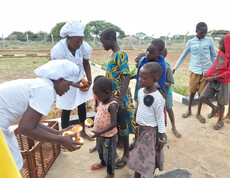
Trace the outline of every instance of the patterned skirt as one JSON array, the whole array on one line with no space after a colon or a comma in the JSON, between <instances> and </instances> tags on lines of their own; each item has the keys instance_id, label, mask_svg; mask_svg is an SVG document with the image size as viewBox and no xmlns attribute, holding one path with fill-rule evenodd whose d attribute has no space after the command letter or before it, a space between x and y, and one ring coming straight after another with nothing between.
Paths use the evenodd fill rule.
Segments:
<instances>
[{"instance_id":1,"label":"patterned skirt","mask_svg":"<svg viewBox=\"0 0 230 178\"><path fill-rule=\"evenodd\" d=\"M142 126L138 126L140 127L137 127L137 139L134 147L132 151L129 159L127 165L128 168L137 172L146 178L152 178L155 173L155 169L157 168L161 171L163 170L163 166L164 158L163 150L162 148L160 152L156 150L157 132L157 127Z\"/></svg>"}]
</instances>

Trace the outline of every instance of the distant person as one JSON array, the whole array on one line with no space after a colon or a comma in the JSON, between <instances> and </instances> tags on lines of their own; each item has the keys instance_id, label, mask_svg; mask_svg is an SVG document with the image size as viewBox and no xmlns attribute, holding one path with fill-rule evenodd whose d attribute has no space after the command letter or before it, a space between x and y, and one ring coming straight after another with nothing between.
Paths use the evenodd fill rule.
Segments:
<instances>
[{"instance_id":1,"label":"distant person","mask_svg":"<svg viewBox=\"0 0 230 178\"><path fill-rule=\"evenodd\" d=\"M170 119L171 124L172 126L172 130L174 134L177 138L180 138L181 136L181 134L177 131L175 121L174 113L172 108L173 106L173 99L171 85L175 83L174 80L173 74L170 66L168 62L166 61L165 60L166 66L166 80L165 84L166 92L165 90L166 96L166 110ZM162 55L163 55L165 59L167 55L167 50L165 47L163 51L162 50Z\"/></svg>"},{"instance_id":2,"label":"distant person","mask_svg":"<svg viewBox=\"0 0 230 178\"><path fill-rule=\"evenodd\" d=\"M217 94L217 96L216 96L219 109L219 118L217 122L213 127L216 131L217 130L221 129L224 125L223 118L225 108L224 104L225 105L229 104L229 94L230 72L230 34L228 34L223 36L219 42L219 51L216 59L210 69L205 75L206 79L208 83L201 94L200 98L201 100L212 108L212 111L217 111L217 106L216 106L209 101L208 98L214 98L215 94Z\"/></svg>"},{"instance_id":3,"label":"distant person","mask_svg":"<svg viewBox=\"0 0 230 178\"><path fill-rule=\"evenodd\" d=\"M97 148L99 156L101 162L100 163L96 163L91 166L91 170L96 170L107 167L107 173L106 178L113 178L114 176L114 172L116 155L117 121L118 104L117 103L114 99L112 93L113 89L112 82L108 79L104 77L98 79L95 83L93 87L93 91L95 95L96 95L100 102L94 121L94 129L92 132L95 134L91 137L93 138L97 137Z\"/></svg>"},{"instance_id":4,"label":"distant person","mask_svg":"<svg viewBox=\"0 0 230 178\"><path fill-rule=\"evenodd\" d=\"M72 20L68 22L61 28L60 32L60 36L64 38L54 46L51 50L51 57L53 60L58 59L66 59L74 63L79 66L80 72L80 79L82 79L86 73L86 75L88 82L88 86L89 88L92 82L91 74L91 70L89 62L90 55L92 50L87 42L83 41L84 33L85 26L77 21ZM86 119L86 102L94 98L91 92L91 88L87 91L82 91L78 88L70 87L70 89L64 96L58 97L56 103L57 107L62 109L61 124L62 128L66 128L69 124L70 114L72 110L78 107L78 113L80 124L84 127L80 134L83 137L89 140L93 140L85 131L85 125L84 123Z\"/></svg>"},{"instance_id":5,"label":"distant person","mask_svg":"<svg viewBox=\"0 0 230 178\"><path fill-rule=\"evenodd\" d=\"M8 144L9 148L19 170L21 170L23 166L23 161L14 131L10 131L9 128L15 122L19 121L18 129L21 134L38 141L45 142L49 142L59 144L71 151L73 151L80 148L78 143L72 140L73 135L61 136L62 131L59 131L46 126L40 122L42 115L48 115L54 102L56 94L60 96L64 95L69 90L71 85L78 79L79 74L79 70L78 66L71 62L66 60L55 60L47 63L38 68L33 72L42 78L30 79L20 79L7 82L0 84L0 113L1 117L0 122L0 127Z\"/></svg>"},{"instance_id":6,"label":"distant person","mask_svg":"<svg viewBox=\"0 0 230 178\"><path fill-rule=\"evenodd\" d=\"M135 171L134 178L139 178L142 176L147 178L154 177L156 167L161 171L163 170L163 164L164 160L163 149L165 142L165 134L166 130L165 125L165 115L164 113L165 101L160 92L156 89L154 84L157 82L162 74L162 70L160 65L155 62L150 62L145 64L140 68L139 73L139 84L142 88L138 92L138 106L136 118L137 128L137 139L127 164L128 168Z\"/></svg>"},{"instance_id":7,"label":"distant person","mask_svg":"<svg viewBox=\"0 0 230 178\"><path fill-rule=\"evenodd\" d=\"M102 44L104 49L107 51L111 49L112 53L107 64L106 69L106 77L111 80L113 84L113 88L114 98L117 102L119 106L119 113L127 113L120 116L120 120L118 116L118 145L123 145L124 149L123 156L117 160L115 164L116 168L123 168L126 164L128 160L129 156L129 133L135 133L136 128L133 114L133 110L129 99L127 91L130 79L130 74L128 62L128 56L126 52L120 48L117 42L116 35L116 31L111 28L106 28L101 32L100 36L100 40Z\"/></svg>"},{"instance_id":8,"label":"distant person","mask_svg":"<svg viewBox=\"0 0 230 178\"><path fill-rule=\"evenodd\" d=\"M207 82L206 81L204 75L210 68L215 60L216 56L216 54L212 38L206 36L208 28L206 24L207 23L201 22L196 25L196 33L197 33L195 37L188 41L182 55L181 56L177 61L173 70L173 74L178 69L180 65L184 60L188 53L190 53L191 58L190 59L189 68L190 72L189 77L189 87L188 87L190 95L189 97L189 101L188 110L183 114L182 115L183 119L188 117L192 114L191 109L191 108L195 95L198 89L199 93L199 95L203 90ZM200 112L202 105L202 104L201 100L198 100L198 107L196 116L198 120L202 123L206 122L205 118L201 117Z\"/></svg>"}]
</instances>

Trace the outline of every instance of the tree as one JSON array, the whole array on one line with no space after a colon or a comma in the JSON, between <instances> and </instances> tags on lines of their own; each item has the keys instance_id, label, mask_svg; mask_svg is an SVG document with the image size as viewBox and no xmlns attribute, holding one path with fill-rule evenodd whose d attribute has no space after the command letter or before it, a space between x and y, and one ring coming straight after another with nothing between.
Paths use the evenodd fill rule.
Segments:
<instances>
[{"instance_id":1,"label":"tree","mask_svg":"<svg viewBox=\"0 0 230 178\"><path fill-rule=\"evenodd\" d=\"M146 36L146 34L142 32L138 32L140 33L136 33L135 36L139 39L144 39Z\"/></svg>"},{"instance_id":2,"label":"tree","mask_svg":"<svg viewBox=\"0 0 230 178\"><path fill-rule=\"evenodd\" d=\"M49 34L52 34L54 38L60 38L60 32L61 28L65 25L66 22L62 22L58 23L55 25L56 26L51 29L51 33Z\"/></svg>"},{"instance_id":3,"label":"tree","mask_svg":"<svg viewBox=\"0 0 230 178\"><path fill-rule=\"evenodd\" d=\"M126 36L125 35L124 31L120 30L122 29L120 28L115 25L108 22L102 21L103 20L99 20L95 21L92 21L87 24L86 23L85 36L86 38L99 37L99 35L104 29L109 27L114 29L118 34L118 38L122 38Z\"/></svg>"},{"instance_id":4,"label":"tree","mask_svg":"<svg viewBox=\"0 0 230 178\"><path fill-rule=\"evenodd\" d=\"M14 31L5 39L14 40L26 41L26 37L24 33L22 32L16 31Z\"/></svg>"}]
</instances>

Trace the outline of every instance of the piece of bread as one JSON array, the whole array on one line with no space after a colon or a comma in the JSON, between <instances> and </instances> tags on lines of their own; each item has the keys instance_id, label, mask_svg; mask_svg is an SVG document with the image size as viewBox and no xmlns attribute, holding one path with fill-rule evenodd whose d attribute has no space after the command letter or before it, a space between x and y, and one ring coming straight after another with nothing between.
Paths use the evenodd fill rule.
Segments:
<instances>
[{"instance_id":1,"label":"piece of bread","mask_svg":"<svg viewBox=\"0 0 230 178\"><path fill-rule=\"evenodd\" d=\"M90 118L89 118L85 120L85 126L90 127L92 127L94 123L94 121Z\"/></svg>"},{"instance_id":2,"label":"piece of bread","mask_svg":"<svg viewBox=\"0 0 230 178\"><path fill-rule=\"evenodd\" d=\"M80 124L76 124L78 125L74 125L71 130L74 134L76 134L80 132L83 128Z\"/></svg>"}]
</instances>

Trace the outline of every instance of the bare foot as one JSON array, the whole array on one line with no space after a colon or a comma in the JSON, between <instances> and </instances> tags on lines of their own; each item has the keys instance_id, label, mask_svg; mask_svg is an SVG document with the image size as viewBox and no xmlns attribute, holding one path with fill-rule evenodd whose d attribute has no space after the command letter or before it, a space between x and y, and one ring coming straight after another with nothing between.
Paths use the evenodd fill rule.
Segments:
<instances>
[{"instance_id":1,"label":"bare foot","mask_svg":"<svg viewBox=\"0 0 230 178\"><path fill-rule=\"evenodd\" d=\"M176 129L177 128L172 128L172 130L174 134L178 139L179 137L180 139L181 135Z\"/></svg>"},{"instance_id":2,"label":"bare foot","mask_svg":"<svg viewBox=\"0 0 230 178\"><path fill-rule=\"evenodd\" d=\"M186 113L182 114L182 117L185 118L189 117L191 115L191 111L188 110Z\"/></svg>"},{"instance_id":3,"label":"bare foot","mask_svg":"<svg viewBox=\"0 0 230 178\"><path fill-rule=\"evenodd\" d=\"M227 114L227 116L223 118L224 123L229 124L230 124L230 115Z\"/></svg>"},{"instance_id":4,"label":"bare foot","mask_svg":"<svg viewBox=\"0 0 230 178\"><path fill-rule=\"evenodd\" d=\"M201 115L200 114L196 114L196 118L202 123L206 123L206 122L205 118Z\"/></svg>"}]
</instances>

